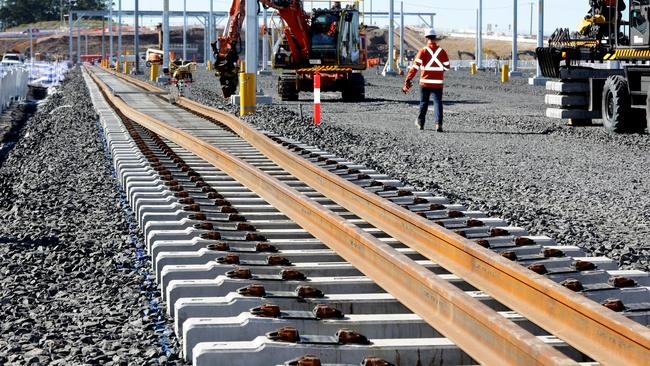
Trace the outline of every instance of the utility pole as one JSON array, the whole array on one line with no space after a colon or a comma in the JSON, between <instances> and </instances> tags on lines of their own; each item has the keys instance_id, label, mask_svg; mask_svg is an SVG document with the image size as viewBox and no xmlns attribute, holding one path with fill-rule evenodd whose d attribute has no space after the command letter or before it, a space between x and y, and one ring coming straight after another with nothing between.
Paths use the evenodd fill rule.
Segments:
<instances>
[{"instance_id":1,"label":"utility pole","mask_svg":"<svg viewBox=\"0 0 650 366\"><path fill-rule=\"evenodd\" d=\"M187 29L188 25L187 20L187 11L186 6L187 1L183 0L183 48L182 52L183 56L183 60L186 61L187 59Z\"/></svg>"},{"instance_id":2,"label":"utility pole","mask_svg":"<svg viewBox=\"0 0 650 366\"><path fill-rule=\"evenodd\" d=\"M537 47L543 47L544 43L544 4L543 0L538 0L538 9L539 15L538 13L539 18L538 23L538 32ZM538 62L537 68L537 72L536 75L538 78L542 76L541 73L541 69Z\"/></svg>"},{"instance_id":3,"label":"utility pole","mask_svg":"<svg viewBox=\"0 0 650 366\"><path fill-rule=\"evenodd\" d=\"M113 54L114 53L113 46L113 0L107 0L110 2L109 15L109 20L108 24L109 30L109 56L108 54L109 67L111 66Z\"/></svg>"},{"instance_id":4,"label":"utility pole","mask_svg":"<svg viewBox=\"0 0 650 366\"><path fill-rule=\"evenodd\" d=\"M245 75L243 75L242 84L240 87L240 115L256 112L257 102L256 96L257 86L257 76L259 36L257 10L257 1L246 1L246 14L245 18L246 26L245 58L246 64Z\"/></svg>"},{"instance_id":5,"label":"utility pole","mask_svg":"<svg viewBox=\"0 0 650 366\"><path fill-rule=\"evenodd\" d=\"M269 50L268 43L268 14L267 10L264 6L262 9L263 15L263 27L264 31L262 39L262 63L261 67L260 74L266 74L267 72L266 68L267 68Z\"/></svg>"},{"instance_id":6,"label":"utility pole","mask_svg":"<svg viewBox=\"0 0 650 366\"><path fill-rule=\"evenodd\" d=\"M139 0L135 0L134 9L134 38L135 60L135 73L139 75L140 65L140 52L139 54L140 49L139 28Z\"/></svg>"},{"instance_id":7,"label":"utility pole","mask_svg":"<svg viewBox=\"0 0 650 366\"><path fill-rule=\"evenodd\" d=\"M482 51L483 46L482 35L482 23L483 1L479 0L478 19L477 39L478 39L477 43L478 47L477 54L477 65L478 69L483 69L483 49Z\"/></svg>"},{"instance_id":8,"label":"utility pole","mask_svg":"<svg viewBox=\"0 0 650 366\"><path fill-rule=\"evenodd\" d=\"M385 75L395 75L394 54L394 0L389 0L389 27L388 31L389 39L389 47L388 58L386 66L384 72Z\"/></svg>"},{"instance_id":9,"label":"utility pole","mask_svg":"<svg viewBox=\"0 0 650 366\"><path fill-rule=\"evenodd\" d=\"M73 55L73 16L72 11L70 8L69 17L69 62L72 64L74 62Z\"/></svg>"},{"instance_id":10,"label":"utility pole","mask_svg":"<svg viewBox=\"0 0 650 366\"><path fill-rule=\"evenodd\" d=\"M210 34L209 32L210 38L210 42L212 42L216 41L215 33L214 28L214 0L210 0L210 18L208 19L208 23L210 23ZM212 61L213 63L214 59L214 55L211 51L210 53L210 57L209 57L205 59L209 61L208 62Z\"/></svg>"},{"instance_id":11,"label":"utility pole","mask_svg":"<svg viewBox=\"0 0 650 366\"><path fill-rule=\"evenodd\" d=\"M170 63L169 56L169 43L170 37L169 30L169 0L163 0L163 68L169 68Z\"/></svg>"},{"instance_id":12,"label":"utility pole","mask_svg":"<svg viewBox=\"0 0 650 366\"><path fill-rule=\"evenodd\" d=\"M532 38L533 32L533 19L534 3L532 2L529 3L530 7L530 31L529 33Z\"/></svg>"},{"instance_id":13,"label":"utility pole","mask_svg":"<svg viewBox=\"0 0 650 366\"><path fill-rule=\"evenodd\" d=\"M538 0L538 26L537 43L537 47L543 47L544 43L544 0ZM529 79L529 84L536 86L545 86L548 79L542 76L541 68L538 61L537 67L536 76Z\"/></svg>"},{"instance_id":14,"label":"utility pole","mask_svg":"<svg viewBox=\"0 0 650 366\"><path fill-rule=\"evenodd\" d=\"M518 0L513 0L513 27L512 25L513 32L512 55L512 67L510 73L511 77L523 75L518 71L518 3L517 5Z\"/></svg>"},{"instance_id":15,"label":"utility pole","mask_svg":"<svg viewBox=\"0 0 650 366\"><path fill-rule=\"evenodd\" d=\"M405 48L404 35L405 31L404 22L404 3L402 0L400 3L400 51L399 56L400 54L399 61L398 65L401 71L402 67L403 69L403 61L405 57L404 46Z\"/></svg>"},{"instance_id":16,"label":"utility pole","mask_svg":"<svg viewBox=\"0 0 650 366\"><path fill-rule=\"evenodd\" d=\"M33 28L31 24L29 26L29 41L30 47L29 45L30 53L30 64L33 65L33 46L34 48L33 41Z\"/></svg>"},{"instance_id":17,"label":"utility pole","mask_svg":"<svg viewBox=\"0 0 650 366\"><path fill-rule=\"evenodd\" d=\"M105 25L106 17L104 16L102 16L102 28L101 47L101 56L103 61L106 56L105 49Z\"/></svg>"},{"instance_id":18,"label":"utility pole","mask_svg":"<svg viewBox=\"0 0 650 366\"><path fill-rule=\"evenodd\" d=\"M122 38L122 0L118 0L118 57L119 65L122 66L123 62Z\"/></svg>"},{"instance_id":19,"label":"utility pole","mask_svg":"<svg viewBox=\"0 0 650 366\"><path fill-rule=\"evenodd\" d=\"M81 28L80 24L83 17L83 13L80 17L78 14L77 21L77 63L80 64L81 62Z\"/></svg>"}]
</instances>

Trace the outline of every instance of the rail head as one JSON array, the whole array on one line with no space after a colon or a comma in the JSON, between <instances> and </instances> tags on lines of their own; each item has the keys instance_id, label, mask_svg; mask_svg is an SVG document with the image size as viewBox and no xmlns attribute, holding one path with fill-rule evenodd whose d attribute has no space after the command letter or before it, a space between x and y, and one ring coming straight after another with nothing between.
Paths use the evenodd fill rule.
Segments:
<instances>
[{"instance_id":1,"label":"rail head","mask_svg":"<svg viewBox=\"0 0 650 366\"><path fill-rule=\"evenodd\" d=\"M223 124L246 140L280 166L335 202L457 275L599 362L609 365L647 365L650 358L650 330L635 322L559 285L552 281L425 219L346 180L313 164L294 152L289 151L232 114L203 105L185 98L179 98L177 104L193 112ZM150 90L159 89L150 84L119 74L117 76L140 87Z\"/></svg>"}]
</instances>

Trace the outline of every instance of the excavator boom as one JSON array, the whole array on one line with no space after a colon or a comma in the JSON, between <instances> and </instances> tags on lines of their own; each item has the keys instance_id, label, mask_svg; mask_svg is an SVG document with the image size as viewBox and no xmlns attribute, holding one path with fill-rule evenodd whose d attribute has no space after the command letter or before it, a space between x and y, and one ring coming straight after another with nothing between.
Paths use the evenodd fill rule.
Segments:
<instances>
[{"instance_id":1,"label":"excavator boom","mask_svg":"<svg viewBox=\"0 0 650 366\"><path fill-rule=\"evenodd\" d=\"M239 54L241 50L241 40L242 26L245 15L246 1L258 1L256 0L233 0L229 14L229 22L224 35L211 44L215 59L214 67L216 75L219 77L224 97L228 98L235 93L238 84L239 62ZM258 0L263 7L277 9L281 18L285 23L285 35L293 55L298 55L298 62L309 61L309 27L307 15L304 10L302 0Z\"/></svg>"}]
</instances>

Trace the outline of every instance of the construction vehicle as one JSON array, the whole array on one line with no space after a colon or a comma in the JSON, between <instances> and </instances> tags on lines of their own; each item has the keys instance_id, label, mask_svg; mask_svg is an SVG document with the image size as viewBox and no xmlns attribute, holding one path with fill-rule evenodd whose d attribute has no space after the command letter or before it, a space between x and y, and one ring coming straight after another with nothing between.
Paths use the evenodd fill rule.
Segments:
<instances>
[{"instance_id":1,"label":"construction vehicle","mask_svg":"<svg viewBox=\"0 0 650 366\"><path fill-rule=\"evenodd\" d=\"M646 62L650 61L650 0L590 0L591 8L577 31L572 33L567 29L557 29L550 38L547 47L537 48L536 53L542 74L546 77L559 79L559 81L549 81L546 85L546 89L558 93L546 96L547 116L569 120L571 125L580 125L591 124L593 119L602 119L604 127L614 133L629 132L641 132L650 126L650 65Z\"/></svg>"},{"instance_id":2,"label":"construction vehicle","mask_svg":"<svg viewBox=\"0 0 650 366\"><path fill-rule=\"evenodd\" d=\"M284 32L274 47L272 64L274 69L286 70L278 78L278 93L284 102L298 100L300 92L313 92L313 78L315 71L321 74L321 91L341 92L344 101L361 101L365 99L365 81L361 72L367 68L367 57L365 29L360 23L360 14L358 9L352 5L342 8L336 5L330 9L315 9L308 15L304 9L302 0L259 0L262 6L276 10L284 23ZM245 16L245 0L233 0L226 34L211 44L215 57L214 70L220 81L224 97L228 98L236 92L240 67L239 55L241 47L241 33L242 23Z\"/></svg>"}]
</instances>

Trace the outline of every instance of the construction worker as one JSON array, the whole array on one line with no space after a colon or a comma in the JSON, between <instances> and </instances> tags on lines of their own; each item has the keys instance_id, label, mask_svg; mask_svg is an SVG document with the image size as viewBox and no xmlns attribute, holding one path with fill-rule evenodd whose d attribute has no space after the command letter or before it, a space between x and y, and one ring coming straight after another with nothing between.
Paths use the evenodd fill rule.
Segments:
<instances>
[{"instance_id":1,"label":"construction worker","mask_svg":"<svg viewBox=\"0 0 650 366\"><path fill-rule=\"evenodd\" d=\"M412 79L416 76L418 71L421 71L420 82L421 89L420 100L420 112L418 117L415 122L416 126L423 131L430 100L432 94L434 103L436 128L437 132L443 132L443 108L442 99L444 83L444 72L450 69L450 65L449 58L445 50L438 46L436 42L437 38L437 34L434 29L430 29L424 34L427 41L427 46L419 51L416 56L413 63L410 67L405 81L402 90L406 95L412 87Z\"/></svg>"}]
</instances>

